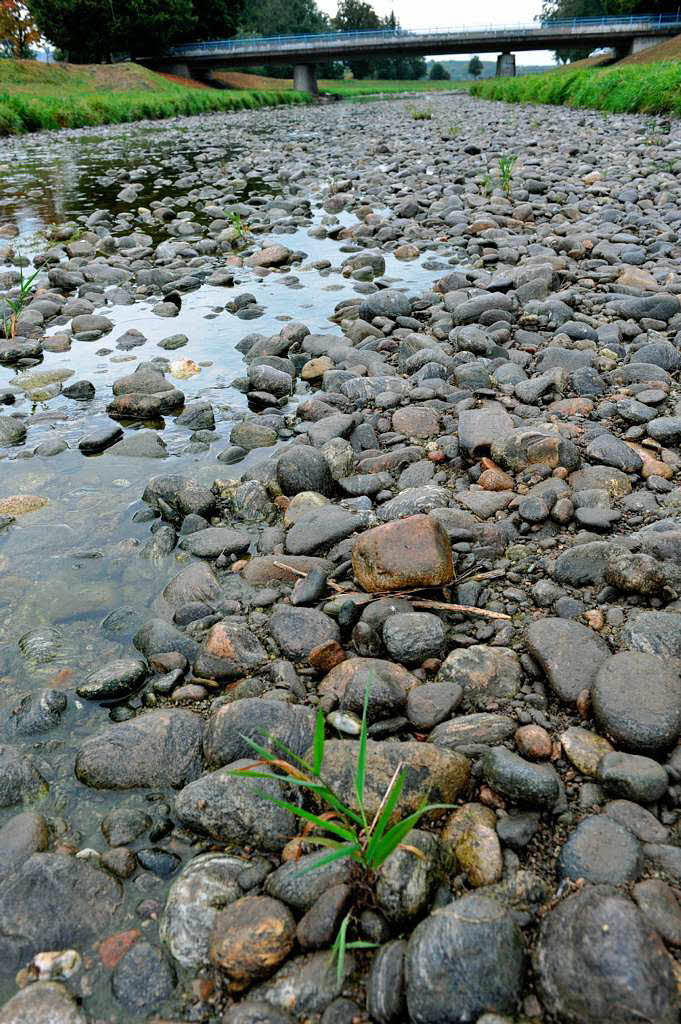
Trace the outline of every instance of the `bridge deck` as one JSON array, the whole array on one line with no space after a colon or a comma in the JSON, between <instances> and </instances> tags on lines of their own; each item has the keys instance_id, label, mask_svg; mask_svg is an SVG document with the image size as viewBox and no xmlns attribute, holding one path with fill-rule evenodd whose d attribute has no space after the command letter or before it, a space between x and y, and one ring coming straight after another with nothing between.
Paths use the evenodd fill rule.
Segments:
<instances>
[{"instance_id":1,"label":"bridge deck","mask_svg":"<svg viewBox=\"0 0 681 1024\"><path fill-rule=\"evenodd\" d=\"M374 54L444 54L554 49L564 46L584 45L592 48L623 45L636 38L671 36L681 32L681 13L670 15L638 16L615 18L594 18L547 22L540 24L497 27L442 29L423 31L389 30L262 38L217 40L176 46L168 50L167 60L181 59L195 64L248 65L279 62L292 63L344 58Z\"/></svg>"}]
</instances>

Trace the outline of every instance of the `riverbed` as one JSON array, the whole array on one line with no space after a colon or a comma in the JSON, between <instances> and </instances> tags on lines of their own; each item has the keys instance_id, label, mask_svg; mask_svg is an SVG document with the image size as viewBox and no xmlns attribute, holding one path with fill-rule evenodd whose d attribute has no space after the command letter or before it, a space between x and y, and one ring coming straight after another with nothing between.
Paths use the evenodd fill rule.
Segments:
<instances>
[{"instance_id":1,"label":"riverbed","mask_svg":"<svg viewBox=\"0 0 681 1024\"><path fill-rule=\"evenodd\" d=\"M487 104L456 93L387 102L278 109L45 134L0 142L0 276L9 290L36 271L35 289L16 326L18 349L0 365L0 418L21 435L0 450L0 739L6 742L0 844L0 996L7 999L39 971L24 970L39 951L74 948L71 966L42 968L65 992L31 989L67 1021L122 1024L158 1013L174 1020L245 1024L249 1002L268 999L274 1024L305 1017L345 1023L369 1006L371 1020L441 1021L533 1019L597 1020L609 983L582 947L580 883L614 885L618 903L593 895L602 928L624 928L618 953L641 974L620 996L629 1013L666 1022L676 1010L670 957L676 953L681 711L679 577L681 294L679 263L681 132L661 119ZM355 907L343 874L321 885L276 880L291 859L312 850L249 798L210 789L222 766L250 754L241 737L264 722L303 756L318 706L336 743L335 783L359 731L366 677L379 682L369 704L375 778L390 778L400 758L413 767L413 807L433 794L451 811L409 835L423 856L399 859L379 889ZM346 885L352 935L382 946L379 956L362 952L337 984L327 953L342 912L321 897ZM273 912L287 938L268 960L242 920L214 922L239 894L257 914ZM167 894L201 853L223 859L197 883ZM476 969L434 955L470 940ZM577 966L558 955L562 913L569 921ZM581 956L591 972L584 1006L575 994ZM543 960L533 976L522 953L539 942ZM254 967L235 966L242 927ZM397 561L383 529L405 529ZM646 718L648 679L660 714ZM305 911L320 915L321 940ZM71 994L84 1004L71 1019ZM86 684L101 670L96 696Z\"/></svg>"}]
</instances>

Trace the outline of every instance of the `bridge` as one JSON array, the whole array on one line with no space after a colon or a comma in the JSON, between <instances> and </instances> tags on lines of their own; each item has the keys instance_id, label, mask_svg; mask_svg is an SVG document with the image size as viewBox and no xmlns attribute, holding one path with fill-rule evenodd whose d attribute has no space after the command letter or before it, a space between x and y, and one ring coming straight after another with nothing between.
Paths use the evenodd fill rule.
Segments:
<instances>
[{"instance_id":1,"label":"bridge","mask_svg":"<svg viewBox=\"0 0 681 1024\"><path fill-rule=\"evenodd\" d=\"M510 76L515 74L515 52L524 51L582 47L586 49L613 48L620 57L643 49L681 32L681 10L675 14L619 17L605 17L544 21L539 24L411 31L396 29L286 36L243 38L191 43L170 48L164 56L145 62L184 77L193 77L217 68L258 66L266 64L294 65L294 89L317 93L315 66L317 62L370 56L419 55L452 55L460 53L497 53L497 75Z\"/></svg>"}]
</instances>

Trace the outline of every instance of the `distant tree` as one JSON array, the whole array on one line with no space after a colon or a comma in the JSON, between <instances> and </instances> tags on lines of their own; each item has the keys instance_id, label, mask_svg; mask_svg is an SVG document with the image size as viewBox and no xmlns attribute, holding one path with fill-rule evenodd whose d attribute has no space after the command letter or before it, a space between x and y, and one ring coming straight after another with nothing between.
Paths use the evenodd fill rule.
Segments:
<instances>
[{"instance_id":1,"label":"distant tree","mask_svg":"<svg viewBox=\"0 0 681 1024\"><path fill-rule=\"evenodd\" d=\"M474 55L470 60L468 66L468 74L477 79L481 74L483 70L483 65L478 55Z\"/></svg>"},{"instance_id":2,"label":"distant tree","mask_svg":"<svg viewBox=\"0 0 681 1024\"><path fill-rule=\"evenodd\" d=\"M333 20L333 26L337 31L346 32L377 30L383 27L381 20L371 5L363 0L339 0L336 16ZM376 69L377 61L369 58L359 58L348 60L344 62L355 78L361 79L370 77Z\"/></svg>"},{"instance_id":3,"label":"distant tree","mask_svg":"<svg viewBox=\"0 0 681 1024\"><path fill-rule=\"evenodd\" d=\"M429 76L430 81L440 81L449 80L451 76L449 72L442 63L436 62L431 65Z\"/></svg>"},{"instance_id":4,"label":"distant tree","mask_svg":"<svg viewBox=\"0 0 681 1024\"><path fill-rule=\"evenodd\" d=\"M236 35L239 22L243 15L246 0L192 0L193 15L196 23L194 30L187 38L199 40L231 38Z\"/></svg>"},{"instance_id":5,"label":"distant tree","mask_svg":"<svg viewBox=\"0 0 681 1024\"><path fill-rule=\"evenodd\" d=\"M18 0L0 0L0 55L18 58L29 58L33 56L31 46L38 43L41 37L40 31L27 7Z\"/></svg>"}]
</instances>

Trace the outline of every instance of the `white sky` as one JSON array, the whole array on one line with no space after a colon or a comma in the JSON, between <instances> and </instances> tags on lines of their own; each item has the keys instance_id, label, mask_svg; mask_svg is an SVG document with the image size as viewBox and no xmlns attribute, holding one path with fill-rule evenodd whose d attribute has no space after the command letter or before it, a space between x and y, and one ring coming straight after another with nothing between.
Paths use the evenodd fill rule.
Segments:
<instances>
[{"instance_id":1,"label":"white sky","mask_svg":"<svg viewBox=\"0 0 681 1024\"><path fill-rule=\"evenodd\" d=\"M500 27L506 25L531 24L541 8L541 0L514 0L512 7L504 0L478 0L474 7L469 6L464 10L448 0L369 0L377 13L382 17L387 15L393 10L401 26L406 29L453 28L466 26L477 27L484 25ZM553 64L552 54L546 51L531 51L516 54L517 64ZM318 0L318 6L329 15L334 15L337 7L337 0ZM466 55L456 54L451 59L466 59ZM491 59L495 54L479 54L486 59Z\"/></svg>"}]
</instances>

